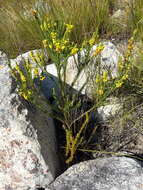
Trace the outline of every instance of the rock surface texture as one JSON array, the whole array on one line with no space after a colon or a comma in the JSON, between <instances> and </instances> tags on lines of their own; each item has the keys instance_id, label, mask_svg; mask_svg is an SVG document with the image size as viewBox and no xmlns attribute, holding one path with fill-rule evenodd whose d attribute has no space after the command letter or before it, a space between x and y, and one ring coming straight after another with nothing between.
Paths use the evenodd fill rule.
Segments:
<instances>
[{"instance_id":1,"label":"rock surface texture","mask_svg":"<svg viewBox=\"0 0 143 190\"><path fill-rule=\"evenodd\" d=\"M117 76L117 72L118 62L119 60L122 56L120 52L119 52L114 44L110 42L103 42L104 48L102 52L101 51L100 62L101 66L100 64L101 71L106 70L110 70L113 77L115 77ZM82 92L82 93L87 95L87 96L91 97L92 89L92 85L90 82L90 77L93 78L93 77L95 78L97 71L97 64L95 64L97 61L95 57L92 62L87 65L81 73L78 78L74 86L75 91L76 90L78 90L87 82L85 81L89 81L89 82L85 87ZM67 84L71 85L75 78L78 72L77 65L79 64L78 62L77 53L75 56L71 56L68 60L67 71ZM94 45L91 50L90 55L92 56L94 52L97 48L97 45ZM81 58L80 62L82 63L82 58L84 61L84 56L85 56L84 52L81 52Z\"/></svg>"},{"instance_id":2,"label":"rock surface texture","mask_svg":"<svg viewBox=\"0 0 143 190\"><path fill-rule=\"evenodd\" d=\"M0 52L0 190L36 190L37 188L44 187L53 181L58 172L59 168L58 160L56 152L56 139L55 137L53 120L31 106L20 98L15 91L15 85L13 80L10 75L8 67L6 63L7 60L6 55L2 55Z\"/></svg>"},{"instance_id":3,"label":"rock surface texture","mask_svg":"<svg viewBox=\"0 0 143 190\"><path fill-rule=\"evenodd\" d=\"M143 187L143 162L131 158L123 157L109 157L111 158L106 158L93 160L84 162L73 166L68 169L68 170L55 180L55 181L49 189L54 190L141 190Z\"/></svg>"}]
</instances>

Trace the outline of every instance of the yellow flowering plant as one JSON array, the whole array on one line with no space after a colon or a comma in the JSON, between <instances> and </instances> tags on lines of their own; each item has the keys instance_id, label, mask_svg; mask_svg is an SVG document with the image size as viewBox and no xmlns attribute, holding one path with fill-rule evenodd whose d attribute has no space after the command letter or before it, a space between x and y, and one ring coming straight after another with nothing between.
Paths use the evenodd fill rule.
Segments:
<instances>
[{"instance_id":1,"label":"yellow flowering plant","mask_svg":"<svg viewBox=\"0 0 143 190\"><path fill-rule=\"evenodd\" d=\"M56 118L62 122L62 126L65 131L66 135L66 159L67 157L66 163L70 164L69 163L73 161L76 154L78 148L82 145L83 141L82 136L85 131L88 124L89 118L88 113L80 117L81 112L79 112L81 105L81 101L79 98L81 90L84 88L85 84L83 84L77 93L73 93L73 87L84 67L88 65L90 61L90 50L95 39L92 38L89 43L85 46L80 47L75 43L70 41L70 36L74 26L70 24L66 24L59 21L53 22L50 18L46 17L41 20L36 14L36 19L42 34L43 38L42 42L44 51L46 51L49 57L54 64L57 70L57 75L58 80L56 85L60 90L58 96L55 92L55 89L53 89L53 97L57 105L52 105L53 111L52 117ZM68 61L69 56L77 56L78 62L77 66L78 72L70 88L67 88L66 79L66 72ZM39 59L40 55L36 57L31 53L32 60L40 67L45 64L41 64L42 60ZM84 59L82 58L81 51L81 47L85 53ZM45 67L43 73L48 77L48 74ZM34 70L36 76L38 70ZM39 76L42 81L45 78ZM75 113L79 113L76 116ZM75 124L77 126L75 129Z\"/></svg>"},{"instance_id":2,"label":"yellow flowering plant","mask_svg":"<svg viewBox=\"0 0 143 190\"><path fill-rule=\"evenodd\" d=\"M104 49L104 45L100 43L92 54L93 58L96 58L96 64L94 67L95 71L96 69L96 74L91 75L90 79L91 78L92 79L91 83L93 86L92 96L94 97L96 103L102 102L106 101L107 97L114 94L118 94L119 90L123 89L123 88L131 85L131 81L133 69L133 59L134 41L134 36L130 38L128 42L127 49L124 56L119 59L117 73L115 77L112 76L112 70L104 70L102 67L100 56L101 53ZM92 71L89 71L89 73L91 72L92 74ZM94 77L95 75L95 79L93 79Z\"/></svg>"},{"instance_id":3,"label":"yellow flowering plant","mask_svg":"<svg viewBox=\"0 0 143 190\"><path fill-rule=\"evenodd\" d=\"M89 116L92 111L96 110L97 106L101 105L111 93L121 88L129 77L131 68L129 62L130 64L130 56L132 51L133 45L133 40L130 40L128 46L127 53L124 58L124 61L121 60L118 66L119 68L119 74L116 78L112 78L110 71L106 70L101 72L99 57L105 46L100 43L97 47L92 56L91 54L91 50L94 45L98 40L95 32L89 40L84 40L80 46L70 40L70 36L74 26L70 24L66 24L59 21L53 22L50 18L46 16L42 19L38 16L38 12L32 12L38 24L42 37L42 46L44 51L48 56L52 63L53 62L56 68L57 72L57 78L58 78L56 86L60 89L58 95L53 88L53 96L55 104L53 106L47 99L43 104L51 105L53 113L52 112L52 117L57 119L62 122L62 126L65 132L66 145L65 146L66 163L68 164L72 162L74 159L78 149L86 144L85 141L84 136L86 133L87 127L89 123ZM40 52L34 54L31 50L30 57L35 64L34 69L29 60L25 62L24 70L21 70L18 63L14 69L11 66L13 74L17 80L19 87L19 92L22 97L28 101L34 103L39 102L40 93L39 90L35 84L35 79L39 79L40 83L47 77L49 77L46 67L47 62L46 62L44 53ZM90 108L82 109L82 101L80 98L82 90L88 81L89 76L86 81L81 87L77 93L73 92L74 85L84 68L93 63L95 58L97 59L95 67L96 74L90 79L94 82L95 103ZM66 73L68 64L68 60L72 55L75 60L77 59L77 64L76 64L78 72L70 87L67 87L66 80ZM43 109L44 105L40 105L40 108ZM80 52L84 53L84 59Z\"/></svg>"},{"instance_id":4,"label":"yellow flowering plant","mask_svg":"<svg viewBox=\"0 0 143 190\"><path fill-rule=\"evenodd\" d=\"M19 94L26 100L32 102L34 102L35 90L35 85L32 77L31 66L31 65L28 59L27 61L26 59L25 64L23 64L23 68L20 68L20 67L16 61L16 65L14 68L12 65L10 61L9 60L9 65L11 69L11 72L17 83L18 88L19 90ZM37 76L38 72L37 74L37 68L35 68L34 72L35 72Z\"/></svg>"}]
</instances>

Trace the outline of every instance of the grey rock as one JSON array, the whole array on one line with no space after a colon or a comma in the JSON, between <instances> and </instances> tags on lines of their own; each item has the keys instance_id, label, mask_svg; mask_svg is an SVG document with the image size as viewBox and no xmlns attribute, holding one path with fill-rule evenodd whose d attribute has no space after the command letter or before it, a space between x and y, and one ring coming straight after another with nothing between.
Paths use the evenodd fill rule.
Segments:
<instances>
[{"instance_id":1,"label":"grey rock","mask_svg":"<svg viewBox=\"0 0 143 190\"><path fill-rule=\"evenodd\" d=\"M21 54L14 59L12 59L10 60L12 68L16 66L16 63L20 64L18 65L22 65L26 62L25 61L29 60L29 61L33 67L34 68L36 64L35 62L30 55L32 53L35 58L36 58L37 54L37 53L42 54L44 54L45 58L45 62L48 63L48 56L46 52L42 49L35 49L37 50L32 50L25 53Z\"/></svg>"},{"instance_id":2,"label":"grey rock","mask_svg":"<svg viewBox=\"0 0 143 190\"><path fill-rule=\"evenodd\" d=\"M102 158L88 161L84 162L74 165L71 167L54 181L54 182L51 186L51 190L122 190L138 190L142 189L143 183L143 162L141 161L126 157L110 157L108 158Z\"/></svg>"},{"instance_id":3,"label":"grey rock","mask_svg":"<svg viewBox=\"0 0 143 190\"><path fill-rule=\"evenodd\" d=\"M128 16L127 15L127 11L123 9L117 9L119 10L115 11L113 15L111 16L110 21L112 24L114 28L115 31L115 27L117 32L120 31L121 31L121 29L125 32L126 31L128 26L127 25L127 20Z\"/></svg>"},{"instance_id":4,"label":"grey rock","mask_svg":"<svg viewBox=\"0 0 143 190\"><path fill-rule=\"evenodd\" d=\"M107 70L111 72L112 77L117 77L118 73L118 62L119 60L122 56L120 52L119 52L114 44L110 42L103 42L104 48L102 52L101 53L100 60L101 66L100 64L101 70L102 73L105 70ZM82 93L88 95L86 96L92 97L92 87L93 89L92 83L90 80L90 78L94 79L97 73L97 60L96 58L92 60L92 62L87 65L83 70L79 76L74 86L75 89L78 90L82 87L82 85L86 83L87 80L87 84L83 90ZM68 59L67 72L67 84L71 85L71 84L73 81L78 72L78 70L77 65L79 64L78 61L77 54ZM95 44L91 50L90 55L92 56L94 52L97 48L97 44L96 46ZM85 54L83 50L81 53L81 63L84 58Z\"/></svg>"},{"instance_id":5,"label":"grey rock","mask_svg":"<svg viewBox=\"0 0 143 190\"><path fill-rule=\"evenodd\" d=\"M55 133L55 127L52 118L42 112L26 102L18 96L15 83L10 74L10 70L6 63L7 58L1 54L0 59L1 60L0 65L0 128L0 189L7 190L5 189L24 190L34 190L38 187L45 187L54 180L54 178L58 175L59 169L59 162L57 152L57 147ZM46 108L50 110L50 107Z\"/></svg>"},{"instance_id":6,"label":"grey rock","mask_svg":"<svg viewBox=\"0 0 143 190\"><path fill-rule=\"evenodd\" d=\"M7 55L4 53L0 51L0 65L2 65L6 64L6 63L8 60Z\"/></svg>"},{"instance_id":7,"label":"grey rock","mask_svg":"<svg viewBox=\"0 0 143 190\"><path fill-rule=\"evenodd\" d=\"M110 104L108 105L102 106L98 108L97 109L97 114L96 116L100 122L104 123L108 121L110 119L116 116L116 113L117 115L120 110L121 110L122 106L121 104Z\"/></svg>"},{"instance_id":8,"label":"grey rock","mask_svg":"<svg viewBox=\"0 0 143 190\"><path fill-rule=\"evenodd\" d=\"M104 46L104 48L102 52L101 53L101 59L100 57L101 65L101 69L105 70L109 70L114 78L115 77L118 75L118 61L122 58L122 54L121 54L113 43L109 42L104 42L102 43ZM97 47L97 45L93 46L91 54L94 52L92 51L95 51ZM95 62L96 64L96 59Z\"/></svg>"},{"instance_id":9,"label":"grey rock","mask_svg":"<svg viewBox=\"0 0 143 190\"><path fill-rule=\"evenodd\" d=\"M56 65L55 67L55 64L49 64L51 65L47 65L46 68L47 72L56 77L58 77Z\"/></svg>"},{"instance_id":10,"label":"grey rock","mask_svg":"<svg viewBox=\"0 0 143 190\"><path fill-rule=\"evenodd\" d=\"M119 19L123 17L125 13L124 14L124 10L119 9L115 12L114 13L112 16L113 19Z\"/></svg>"}]
</instances>

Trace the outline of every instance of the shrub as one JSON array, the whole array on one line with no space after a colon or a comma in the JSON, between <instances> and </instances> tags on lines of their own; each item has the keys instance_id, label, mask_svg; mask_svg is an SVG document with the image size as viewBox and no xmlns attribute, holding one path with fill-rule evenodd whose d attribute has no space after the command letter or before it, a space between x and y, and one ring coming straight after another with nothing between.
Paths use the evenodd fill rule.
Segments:
<instances>
[{"instance_id":1,"label":"shrub","mask_svg":"<svg viewBox=\"0 0 143 190\"><path fill-rule=\"evenodd\" d=\"M36 64L36 66L31 65L29 60L26 61L22 68L18 63L14 69L10 63L8 63L18 84L19 94L25 99L36 105L45 112L49 111L46 106L48 105L52 106L52 117L58 119L62 124L62 128L64 129L66 142L65 145L66 163L72 163L77 152L81 148L85 148L92 138L93 134L96 130L95 126L91 129L88 139L86 136L89 124L91 112L95 111L100 105L103 105L109 95L116 94L124 89L127 89L129 85L134 84L132 77L132 52L134 39L132 38L129 40L127 52L118 64L118 74L116 78L112 76L112 70L103 71L98 58L99 58L101 51L105 48L100 42L92 56L91 53L92 46L97 42L96 31L89 40L85 40L80 44L70 41L70 35L74 27L72 24L66 24L61 20L54 20L47 16L41 17L37 11L32 11L40 32L43 39L42 40L43 48L47 53L52 62L54 63L57 70L58 80L56 85L60 90L58 95L53 88L53 95L55 102L54 106L45 98L40 94L40 84L45 78L50 76L46 69L46 63L44 55L44 52L33 54L31 51L31 57ZM90 75L77 93L73 91L74 85L78 79L82 71L90 64L95 64L95 58L96 60L96 70L94 71L95 75ZM92 81L94 89L94 103L89 107L84 108L82 104L83 100L80 97L82 91L87 83ZM76 65L78 71L70 87L67 87L66 80L66 74L69 56L77 57L78 59ZM39 81L39 88L35 83L35 79ZM84 57L82 56L82 52L84 52Z\"/></svg>"}]
</instances>

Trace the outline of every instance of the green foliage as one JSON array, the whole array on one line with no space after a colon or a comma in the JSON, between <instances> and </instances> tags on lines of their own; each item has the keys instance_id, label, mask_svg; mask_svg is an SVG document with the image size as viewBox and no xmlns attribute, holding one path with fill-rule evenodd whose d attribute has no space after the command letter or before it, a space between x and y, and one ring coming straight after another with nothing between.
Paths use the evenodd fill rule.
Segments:
<instances>
[{"instance_id":1,"label":"green foliage","mask_svg":"<svg viewBox=\"0 0 143 190\"><path fill-rule=\"evenodd\" d=\"M62 122L62 126L65 132L66 142L66 163L72 162L76 153L78 148L84 147L85 143L84 135L87 129L89 122L89 116L92 111L96 110L97 107L105 102L107 97L117 90L121 88L125 83L129 76L131 69L129 62L131 54L133 47L133 38L129 41L127 54L125 56L123 60L119 65L119 73L116 78L112 77L112 71L105 71L101 70L100 61L97 65L95 75L89 76L84 84L80 88L77 93L73 91L74 85L78 79L82 71L90 64L94 64L94 60L99 58L100 54L104 48L103 44L99 43L99 44L91 56L91 47L95 44L97 39L96 32L93 35L89 40L83 41L82 45L80 46L74 42L70 41L70 34L74 28L74 26L70 24L66 24L60 21L55 22L50 18L46 16L41 19L37 11L34 11L33 14L38 25L42 37L42 41L44 52L46 51L49 57L55 65L57 71L58 79L57 86L60 90L59 94L56 94L53 88L53 96L55 100L56 104L51 105L46 99L40 107L43 111L46 111L46 107L45 104L52 106L53 114L52 116ZM23 71L17 64L14 70L10 64L12 72L18 83L19 87L19 93L27 100L39 106L40 98L40 93L39 89L35 86L34 79L44 80L44 78L49 76L46 70L46 62L44 57L44 53L36 53L35 55L31 52L30 56L36 65L33 67L30 62L25 60ZM79 98L81 92L89 81L92 81L94 85L94 95L95 103L89 108L81 111L82 107L81 99ZM71 85L71 87L67 87L66 81L67 79L66 72L67 74L68 58L72 56L76 59L75 57L76 55L78 59L76 65L78 71ZM85 52L84 59L82 58L81 52Z\"/></svg>"},{"instance_id":2,"label":"green foliage","mask_svg":"<svg viewBox=\"0 0 143 190\"><path fill-rule=\"evenodd\" d=\"M131 94L135 94L142 95L143 79L143 72L141 66L138 62L142 62L142 51L136 59L133 57L134 39L138 32L141 32L142 28L142 20L138 5L136 4L135 10L131 8L134 24L135 24L131 30L137 29L134 33L133 37L128 41L128 46L125 54L120 60L118 64L118 72L116 77L113 76L111 70L103 70L100 60L101 53L104 48L103 44L99 43L99 37L110 30L108 17L110 9L114 6L115 1L109 0L82 0L77 1L73 0L62 1L52 0L46 0L50 5L52 9L42 7L37 10L30 10L31 6L26 10L29 15L24 16L23 12L20 12L21 8L14 8L8 7L0 12L0 17L6 18L0 22L0 29L2 32L1 38L4 38L6 30L10 31L8 41L9 45L5 44L2 45L8 52L12 50L9 46L16 46L16 51L11 54L16 55L20 48L22 51L40 47L45 51L35 53L31 52L30 56L35 65L31 64L30 60L25 60L22 68L17 62L15 68L9 63L12 73L16 80L18 85L19 93L24 99L32 103L45 112L49 114L48 105L52 106L52 113L52 117L61 121L65 134L66 143L65 144L65 149L66 163L68 164L73 161L78 150L84 150L92 138L93 133L96 132L97 126L92 129L87 140L85 135L88 129L90 118L90 113L96 110L98 106L103 106L109 96L114 95L119 97ZM60 90L59 94L56 94L55 89L53 89L53 96L55 101L55 105L51 105L49 101L42 96L39 88L45 77L49 77L46 67L45 53L45 52L54 64L57 70L58 80L56 85ZM85 109L82 106L82 101L80 97L82 91L87 84L88 82L92 89L93 104L89 107ZM77 73L70 87L67 87L67 77L68 59L73 56L77 69ZM87 80L76 93L73 89L75 84L79 78L80 74L92 64L95 64L93 72L91 71L87 72ZM97 44L96 50L91 54L92 45ZM35 85L35 80L38 80L39 86ZM8 16L14 18L8 20ZM85 54L83 59L82 51Z\"/></svg>"},{"instance_id":3,"label":"green foliage","mask_svg":"<svg viewBox=\"0 0 143 190\"><path fill-rule=\"evenodd\" d=\"M143 8L143 0L132 0L134 1L130 1L129 4L128 20L128 30L132 33L136 28L138 32L136 36L138 40L143 40L143 16L142 12Z\"/></svg>"},{"instance_id":4,"label":"green foliage","mask_svg":"<svg viewBox=\"0 0 143 190\"><path fill-rule=\"evenodd\" d=\"M54 22L46 17L42 20L40 20L37 12L33 12L37 23L39 25L39 29L43 38L42 43L43 41L43 47L48 54L49 58L54 62L58 75L58 83L57 85L60 90L60 94L55 94L53 90L53 96L57 104L52 107L54 112L53 117L61 121L67 137L66 148L67 163L72 161L76 152L77 147L80 146L82 137L81 136L84 130L88 123L88 113L86 114L86 118L84 123L81 127L73 128L73 123L75 126L75 122L79 121L79 115L72 115L79 109L80 105L79 95L85 84L80 88L78 93L72 93L73 86L81 72L84 68L85 64L81 65L78 69L77 75L72 84L70 88L71 89L67 88L66 79L66 70L68 61L67 61L70 56L74 56L77 52L81 58L79 48L74 42L70 42L69 36L73 28L73 25L61 23L62 22ZM13 69L11 63L10 65L13 75L16 79L17 83L18 83L19 93L23 98L33 103L38 105L38 109L39 107L40 97L40 93L35 85L34 80L40 77L40 81L44 80L45 76L49 76L46 70L45 65L45 61L43 55L40 53L36 53L35 55L31 52L30 56L36 65L34 68L29 61L30 60L24 62L23 68L21 68L17 65ZM90 43L86 49L86 57L89 58ZM50 102L45 101L41 107L42 111L47 111L43 108L45 104ZM88 64L88 61L85 63ZM93 43L93 37L92 40Z\"/></svg>"}]
</instances>

